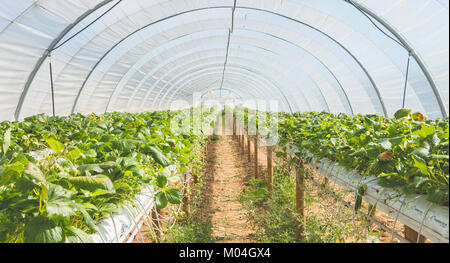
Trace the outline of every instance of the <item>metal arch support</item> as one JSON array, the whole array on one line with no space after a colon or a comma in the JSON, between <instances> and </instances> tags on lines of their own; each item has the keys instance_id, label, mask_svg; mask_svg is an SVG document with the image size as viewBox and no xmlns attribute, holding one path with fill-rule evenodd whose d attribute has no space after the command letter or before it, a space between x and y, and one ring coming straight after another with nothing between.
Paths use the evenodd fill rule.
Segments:
<instances>
[{"instance_id":1,"label":"metal arch support","mask_svg":"<svg viewBox=\"0 0 450 263\"><path fill-rule=\"evenodd\" d=\"M29 89L37 73L47 57L51 51L71 30L87 17L102 7L114 0L105 0L100 3L93 8L87 11L79 17L71 24L66 27L58 36L58 37L54 39L38 60L28 78L25 84L24 89L20 97L15 113L15 120L18 121L20 116L24 101L29 91Z\"/></svg>"},{"instance_id":2,"label":"metal arch support","mask_svg":"<svg viewBox=\"0 0 450 263\"><path fill-rule=\"evenodd\" d=\"M383 114L386 117L388 117L387 109L386 108L380 92L375 82L368 71L356 57L356 56L338 41L331 36L317 28L314 27L306 23L290 17L280 14L276 13L272 11L255 8L247 7L243 7L241 8L246 9L265 12L269 13L282 17L286 19L303 25L314 30L315 31L323 35L338 45L349 55L350 55L363 71L368 78L372 85L375 91L382 108Z\"/></svg>"},{"instance_id":3,"label":"metal arch support","mask_svg":"<svg viewBox=\"0 0 450 263\"><path fill-rule=\"evenodd\" d=\"M271 86L275 87L282 96L286 103L292 111L291 103L287 98L280 88L275 84L273 82L275 81L268 79L259 73L250 71L246 68L242 66L238 65L230 64L230 67L239 68L244 71L246 71L246 76L252 76L257 79L261 78L260 82L266 85L269 84L269 86ZM184 77L176 82L178 84L182 82L187 82L185 81L189 79L187 78L192 78L198 76L198 74L196 75L191 75L187 77ZM152 107L155 106L153 102ZM157 97L162 93L160 92Z\"/></svg>"},{"instance_id":4,"label":"metal arch support","mask_svg":"<svg viewBox=\"0 0 450 263\"><path fill-rule=\"evenodd\" d=\"M275 81L271 78L267 76L266 76L260 72L253 70L251 70L241 65L236 65L233 63L229 63L230 67L234 66L236 68L240 68L246 71L248 75L249 73L262 78L268 83L275 87L278 91L283 97L286 101L290 107L291 111L292 109L291 105L287 97L282 90L278 85L276 81ZM183 76L187 73L184 71L179 74L173 78L171 79L177 79L180 77L185 79L188 78ZM164 99L166 96L172 89L168 89L163 97ZM302 96L309 107L310 107L303 93L302 92ZM199 68L208 68L201 64ZM163 90L162 88L160 92L157 96L157 98L161 95L161 91ZM247 60L257 64L257 63L248 59L245 60ZM178 84L180 81L175 82ZM171 86L175 86L177 85L173 85ZM165 88L167 85L166 83Z\"/></svg>"},{"instance_id":5,"label":"metal arch support","mask_svg":"<svg viewBox=\"0 0 450 263\"><path fill-rule=\"evenodd\" d=\"M258 87L257 82L251 81L247 79L242 78L236 74L237 75L232 78L229 79L233 82L239 82L244 83L246 88L248 88L248 90L246 93L251 95L252 96L256 97L256 94L258 94ZM216 69L207 73L203 75L198 75L193 78L197 83L201 80L205 81L210 79L214 79L214 81L207 85L207 88L211 88L215 84L220 84L220 80L219 82L216 77L220 72L217 66ZM240 89L234 88L230 88L228 89L238 90L243 92L245 92ZM166 100L167 104L169 104L171 100ZM151 108L156 108L152 104ZM264 92L262 93L268 95L266 94L268 93ZM185 83L185 85L189 84L190 83ZM162 105L158 105L159 108ZM213 76L215 77L210 77Z\"/></svg>"},{"instance_id":6,"label":"metal arch support","mask_svg":"<svg viewBox=\"0 0 450 263\"><path fill-rule=\"evenodd\" d=\"M153 25L170 19L181 15L193 12L195 12L203 10L215 9L226 8L232 8L229 6L218 6L216 7L209 7L199 8L181 12L176 14L171 15L158 20L148 24L132 32L123 38L111 47L96 63L90 71L86 77L81 87L80 88L72 108L72 113L74 113L79 99L84 88L88 80L92 74L98 66L103 60L106 57L120 44L136 33L148 27Z\"/></svg>"},{"instance_id":7,"label":"metal arch support","mask_svg":"<svg viewBox=\"0 0 450 263\"><path fill-rule=\"evenodd\" d=\"M351 114L354 114L353 108L347 94L342 85L336 76L326 64L310 52L304 48L300 46L285 39L263 32L257 30L245 29L240 29L238 30L253 32L259 33L269 37L275 38L279 40L281 40L289 44L294 47L302 50L312 57L314 59L312 60L317 60L322 67L324 67L327 72L329 72L339 86L346 99ZM326 105L328 112L329 110L329 106L326 99L321 90L317 85L315 85L319 92L322 98L322 99ZM141 81L147 80L148 78L146 75ZM134 93L133 96L130 98L130 102L134 97Z\"/></svg>"},{"instance_id":8,"label":"metal arch support","mask_svg":"<svg viewBox=\"0 0 450 263\"><path fill-rule=\"evenodd\" d=\"M279 85L274 84L275 81L273 80L268 81L272 83L272 85L273 85L277 88L280 93L282 93L286 100L287 101L289 101L285 95L282 91L278 86ZM262 76L265 74L262 74L262 73L249 70L247 68L245 69L253 74L260 75L258 76ZM256 63L254 64L258 64L258 63L253 61L249 59L245 59L247 60ZM304 100L305 98L306 104L307 102L306 97L303 95ZM160 92L157 96L158 98L161 93L161 90ZM169 90L165 92L167 93L166 94L171 91ZM182 75L183 74L179 74L176 78L180 75ZM266 76L265 78L267 78ZM290 103L289 104L290 106Z\"/></svg>"},{"instance_id":9,"label":"metal arch support","mask_svg":"<svg viewBox=\"0 0 450 263\"><path fill-rule=\"evenodd\" d=\"M289 111L292 113L293 113L292 108L289 102L287 101L286 103L286 100L283 95L283 104L288 107ZM188 82L184 84L183 83L182 89L175 93L173 97L177 96L179 92L184 91L184 87L188 85L189 84L190 86L192 82ZM225 81L224 83L232 81L235 81L242 82L242 80L228 77ZM211 84L215 84L215 83L219 84L221 83L217 80L216 80ZM220 73L219 71L216 71L216 73L211 73L211 75L216 74L216 75ZM297 103L294 100L294 105L298 108L299 108ZM170 99L166 101L168 103L172 100ZM205 77L208 77L208 75L205 75ZM254 89L257 89L257 87L254 87ZM198 84L193 83L196 85ZM202 89L201 89L202 91L204 90ZM230 87L229 89L231 89ZM240 88L239 90L241 90Z\"/></svg>"},{"instance_id":10,"label":"metal arch support","mask_svg":"<svg viewBox=\"0 0 450 263\"><path fill-rule=\"evenodd\" d=\"M315 84L316 89L317 89L322 97L324 103L328 111L329 109L329 107L324 95L318 86ZM145 81L150 77L147 77L155 72L155 71L150 72L152 73L147 73L149 74L140 81ZM150 89L148 90L146 95L145 98L147 98L149 93L152 93L150 92L154 89ZM159 67L160 69L163 68L164 68L164 66L170 63L172 63L172 61L167 63L163 66ZM133 97L129 99L131 100L135 97L133 95ZM179 66L176 67L178 68L182 66L186 64ZM141 86L141 82L138 86L140 87ZM189 55L192 54L194 53L189 53ZM176 69L172 69L172 71L174 70ZM315 81L310 80L313 82ZM167 75L167 74L168 73L164 74ZM152 87L153 88L154 84Z\"/></svg>"},{"instance_id":11,"label":"metal arch support","mask_svg":"<svg viewBox=\"0 0 450 263\"><path fill-rule=\"evenodd\" d=\"M326 110L330 111L329 110L329 106L322 92L315 82L311 79L310 81L315 85L315 87L319 92L324 100L323 100L325 104ZM151 90L150 88L145 97L145 100L148 96L148 95L153 89L154 83ZM179 68L186 66L190 63L186 63L176 67ZM170 72L175 70L177 68L172 68ZM203 58L199 60L208 59L208 57L207 57ZM149 78L145 78L144 76L143 80L147 80ZM196 54L194 53L189 53L189 55L192 54ZM202 50L203 53L206 50ZM261 75L261 73L257 73L257 74ZM152 73L154 72L150 73L148 74L154 74ZM165 74L167 75L169 72ZM206 51L208 51L207 49ZM163 68L162 66L161 68ZM257 72L253 72L255 73Z\"/></svg>"},{"instance_id":12,"label":"metal arch support","mask_svg":"<svg viewBox=\"0 0 450 263\"><path fill-rule=\"evenodd\" d=\"M344 95L346 101L343 101L343 105L347 104L349 111L350 114L354 114L353 109L350 101L346 92L343 88L342 85L331 70L321 61L304 48L294 44L294 43L284 40L289 43L294 47L301 49L310 55L313 59L314 60L318 60L321 65L325 68L325 71L328 71L334 79L339 86ZM327 101L322 91L319 86L315 83L315 87L319 92L320 96L321 96L323 101L325 104L326 110L329 111L329 106ZM118 87L117 85L112 92L111 94L112 94L109 100L108 101L105 112L108 111L109 108L111 104L112 98L116 92L116 91ZM265 35L269 37L273 37L273 35L258 31L252 30L247 30L249 31L253 31L258 32ZM199 32L204 32L202 31L198 31L184 35L182 36L189 36ZM130 67L129 71L130 70L135 67ZM180 37L175 38L180 40ZM156 54L152 57L154 57L159 54ZM124 74L124 76L126 75L128 74ZM122 80L118 82L120 83ZM197 39L194 40L197 41Z\"/></svg>"},{"instance_id":13,"label":"metal arch support","mask_svg":"<svg viewBox=\"0 0 450 263\"><path fill-rule=\"evenodd\" d=\"M246 59L238 57L241 59L252 62L254 62L257 66L258 62L256 61L254 61L250 59L246 58ZM265 57L266 56L261 53L256 52L255 51L250 51L252 52L254 52L257 54L263 56L261 57ZM167 93L168 94L171 90L170 88L169 91L168 89L163 97L164 99ZM256 74L261 75L265 75L261 73L259 73L261 72L256 72ZM306 102L307 102L306 98L303 94L303 98L304 97ZM282 90L278 88L278 85L277 87L280 91ZM157 97L159 97L160 94L159 93ZM167 83L165 86L167 87ZM283 75L282 72L281 75ZM251 52L249 51L247 51L249 52ZM255 73L254 71L253 73Z\"/></svg>"},{"instance_id":14,"label":"metal arch support","mask_svg":"<svg viewBox=\"0 0 450 263\"><path fill-rule=\"evenodd\" d=\"M439 92L430 71L416 52L415 50L401 34L389 24L389 23L366 7L362 5L355 1L349 0L343 0L351 4L362 10L382 25L400 41L417 63L426 77L432 89L441 111L442 115L444 118L448 117L446 109Z\"/></svg>"},{"instance_id":15,"label":"metal arch support","mask_svg":"<svg viewBox=\"0 0 450 263\"><path fill-rule=\"evenodd\" d=\"M192 83L192 79L197 80L213 75L220 75L220 65L218 65L216 70L202 74L198 74L193 76L189 76L190 79L183 80L184 83L180 87L177 91L177 92L181 90L188 84ZM287 98L281 90L279 90L285 103L289 108L290 111L293 112L292 109L291 104ZM229 78L234 80L243 82L243 79ZM240 71L237 71L230 74L234 74L238 75L241 73L235 73ZM215 83L219 83L220 81L215 80L213 84ZM254 89L256 90L259 88L255 87ZM298 107L297 103L294 104ZM245 75L246 78L249 75ZM154 104L152 104L152 107L154 107ZM230 68L232 67L231 65Z\"/></svg>"},{"instance_id":16,"label":"metal arch support","mask_svg":"<svg viewBox=\"0 0 450 263\"><path fill-rule=\"evenodd\" d=\"M49 48L40 59L32 72L29 77L26 85L17 106L15 115L17 120L20 115L24 100L27 94L32 81L33 81L34 77L41 66L47 55L45 53L57 44L73 27L84 19L89 15L113 0L105 0L94 8L88 11L77 19L75 23L70 26L63 31L58 38L53 41ZM258 11L271 13L278 16L283 17L292 21L299 23L308 27L322 34L331 40L336 43L342 48L355 60L362 69L372 84L382 105L383 111L385 116L387 116L387 112L385 108L384 103L381 98L379 91L370 75L361 63L357 60L355 56L350 52L341 44L336 40L327 34L320 30L310 25L290 17L266 10L257 8L245 7L237 7L235 8L254 10ZM98 65L104 58L108 54L119 44L124 40L145 27L143 27L131 33L123 39L117 43L107 52L104 55L94 66L90 73L86 78L82 86L79 91L74 104L73 109L75 109L78 100L82 91L87 80ZM191 10L182 12L162 19L154 22L146 26L166 20L172 17L186 13L202 10L222 8L233 8L233 6L218 6L216 7L208 7L196 9Z\"/></svg>"},{"instance_id":17,"label":"metal arch support","mask_svg":"<svg viewBox=\"0 0 450 263\"><path fill-rule=\"evenodd\" d=\"M202 93L201 99L202 98L207 94L207 92L214 90L217 90L217 88L212 88L211 86L217 83L217 84L221 83L217 80L214 80L213 82L207 85L206 84L206 88L202 88L198 90ZM223 90L229 90L233 92L239 96L236 100L245 100L246 97L241 94L241 89L237 89L232 87L228 87ZM242 80L236 79L231 79L231 81L240 81ZM283 107L284 109L286 103L284 101ZM167 104L171 103L169 102L171 101L167 101ZM228 82L230 79L229 77ZM218 74L217 72L216 74Z\"/></svg>"},{"instance_id":18,"label":"metal arch support","mask_svg":"<svg viewBox=\"0 0 450 263\"><path fill-rule=\"evenodd\" d=\"M233 71L233 76L227 81L234 83L241 83L245 86L246 90L238 88L230 87L228 89L240 90L241 94L249 94L252 97L258 97L258 95L262 94L265 96L269 94L268 91L262 91L258 89L259 85L258 85L260 81L247 78L247 79L242 78L239 71ZM208 88L215 89L219 90L221 88L211 87L215 84L217 85L221 83L216 77L219 73L219 65L214 68L209 70L203 74L197 74L196 76L192 76L192 79L184 83L185 86L195 83L195 85L200 85L199 83L203 84L203 83L210 79L214 81L207 85ZM162 107L163 101L161 101L156 107ZM171 99L169 99L164 101L166 104L170 103ZM187 94L190 92L182 90ZM244 97L243 95L240 97Z\"/></svg>"},{"instance_id":19,"label":"metal arch support","mask_svg":"<svg viewBox=\"0 0 450 263\"><path fill-rule=\"evenodd\" d=\"M253 71L249 70L249 69L242 66L239 66L241 68L260 78L264 79L265 81L269 83L277 89L275 90L277 90L283 94L283 93L277 84L273 83L277 81L275 81L265 76L264 76L260 73ZM140 104L142 105L147 101L149 93L151 92L147 92L146 96L143 99L145 100ZM183 64L182 67L186 67L185 66L196 62L197 61L192 61L189 63ZM215 57L207 57L200 59L202 60L214 58ZM288 103L290 106L290 102L289 102L286 97L285 99ZM206 65L204 64L199 65L204 67L202 69L206 68L206 67L202 65ZM214 65L221 65L218 63ZM179 75L175 77L176 78L180 77L179 76ZM238 66L234 66L237 67L239 67ZM229 64L232 65L234 64ZM153 88L154 84L152 87Z\"/></svg>"},{"instance_id":20,"label":"metal arch support","mask_svg":"<svg viewBox=\"0 0 450 263\"><path fill-rule=\"evenodd\" d=\"M282 96L289 108L292 113L292 108L291 103L287 97L282 90L275 84L271 82L275 82L273 80L267 79L260 74L260 73L249 70L249 69L239 65L235 65L231 63L230 62L229 67L235 69L240 69L246 72L247 76L249 72L251 74L252 74L256 76L259 76L264 80L270 84L275 87ZM172 95L169 100L173 99L173 98L178 91L183 90L180 86ZM182 80L184 81L189 78L186 78ZM188 77L196 77L192 75ZM160 100L162 100L167 96L165 96ZM209 68L204 66L203 66L203 68ZM294 104L298 107L297 103ZM181 80L177 82L177 83L181 82ZM184 83L182 87L184 87ZM169 91L165 93L167 94Z\"/></svg>"},{"instance_id":21,"label":"metal arch support","mask_svg":"<svg viewBox=\"0 0 450 263\"><path fill-rule=\"evenodd\" d=\"M308 27L324 35L328 38L332 40L345 50L357 63L362 69L368 78L375 90L383 110L383 114L387 117L387 113L382 99L377 87L375 83L368 72L357 58L341 44L333 38L322 31L311 26L305 23L283 15L273 12L266 10L254 8L246 7L237 7L235 8L247 9L270 13L290 20L299 23ZM151 23L131 33L123 39L117 43L107 52L103 56L95 65L86 78L84 82L79 91L74 104L72 108L72 112L74 112L80 96L88 79L95 69L106 56L118 45L126 39L132 35L145 28L154 24L185 13L193 12L208 9L231 8L231 6L218 6L216 7L209 7L191 10L182 12L162 19Z\"/></svg>"},{"instance_id":22,"label":"metal arch support","mask_svg":"<svg viewBox=\"0 0 450 263\"><path fill-rule=\"evenodd\" d=\"M131 33L127 36L117 43L100 58L91 70L82 85L75 100L74 104L72 108L72 113L74 112L79 99L82 92L86 83L90 76L99 64L114 48L125 40L132 35L145 28L152 25L179 15L187 13L192 12L208 9L231 8L231 6L220 6L216 7L210 7L195 9L187 11L182 12L171 16L169 16L157 21L155 21ZM291 20L309 27L318 32L326 36L332 40L344 49L358 64L363 70L368 77L372 84L376 92L380 102L382 106L384 115L387 116L387 113L383 102L375 83L367 71L355 56L351 53L341 44L333 38L322 31L311 26L305 23L283 15L270 11L256 8L244 7L235 7L237 8L253 10L271 13L278 16Z\"/></svg>"},{"instance_id":23,"label":"metal arch support","mask_svg":"<svg viewBox=\"0 0 450 263\"><path fill-rule=\"evenodd\" d=\"M307 53L320 63L332 76L338 84L343 93L345 97L351 113L353 116L354 112L353 108L346 91L344 89L341 83L331 69L321 60L319 58L303 47L293 43L292 42L280 37L270 34L259 31L253 30L244 29L244 30L256 32L264 34L270 37L275 38L282 41L294 46L302 50ZM328 103L323 93L319 87L317 87L326 104L328 111L330 111Z\"/></svg>"},{"instance_id":24,"label":"metal arch support","mask_svg":"<svg viewBox=\"0 0 450 263\"><path fill-rule=\"evenodd\" d=\"M376 93L381 105L383 111L383 115L387 117L388 116L387 111L380 93L373 79L367 70L357 58L345 47L339 42L329 35L322 31L310 25L303 22L284 15L279 14L274 12L262 9L249 7L237 7L235 8L252 10L269 13L289 20L303 25L308 27L325 36L332 41L340 46L346 53L352 57L354 61L358 64L368 78L372 85ZM75 109L82 91L86 83L90 76L103 59L117 46L131 36L136 33L145 28L152 25L174 17L187 13L194 12L202 10L214 9L227 8L231 8L231 6L219 6L215 7L210 7L195 9L183 12L169 16L157 21L155 21L143 27L142 27L131 33L113 46L109 51L104 54L91 70L80 89L72 109L72 114Z\"/></svg>"}]
</instances>

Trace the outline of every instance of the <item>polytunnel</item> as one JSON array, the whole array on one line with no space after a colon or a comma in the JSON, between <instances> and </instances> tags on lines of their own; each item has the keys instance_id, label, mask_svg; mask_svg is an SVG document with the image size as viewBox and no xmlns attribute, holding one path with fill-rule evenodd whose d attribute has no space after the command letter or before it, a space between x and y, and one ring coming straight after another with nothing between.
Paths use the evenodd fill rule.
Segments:
<instances>
[{"instance_id":1,"label":"polytunnel","mask_svg":"<svg viewBox=\"0 0 450 263\"><path fill-rule=\"evenodd\" d=\"M164 108L173 100L184 98L195 91L201 92L209 86L229 89L258 99L279 98L285 111L326 111L334 113L377 113L390 117L398 108L405 107L422 112L431 118L446 117L448 112L448 1L285 1L126 1L3 1L0 39L2 56L1 65L1 120L18 120L40 113L52 114L49 65L52 61L55 111L59 116L77 112L134 111ZM256 87L256 94L251 92L250 84L245 81L252 81Z\"/></svg>"},{"instance_id":2,"label":"polytunnel","mask_svg":"<svg viewBox=\"0 0 450 263\"><path fill-rule=\"evenodd\" d=\"M182 183L180 193L168 195L166 185L145 185L136 199L140 204L108 218L92 227L88 220L82 231L64 228L59 241L132 242L139 236L142 242L148 239L141 233L146 216L164 216L159 207L163 192L165 204L182 204L191 197L173 201L176 195L186 195L191 186L188 182L200 164L207 168L211 150L215 159L234 151L221 144L226 142L248 156L248 167L254 165L256 177L262 170L268 184L267 191L272 192L273 160L293 158L303 172L305 161L332 186L331 193L353 191L354 204L341 196L339 207L354 208L353 214L360 216L361 197L371 209L377 209L394 219L393 225L381 222L369 211L370 222L389 234L390 241L409 242L419 241L448 242L448 148L448 124L449 102L449 0L87 0L0 0L0 147L0 223L6 197L8 175L33 169L27 161L43 171L42 177L33 177L35 187L45 188L39 197L39 216L57 213L54 209L44 212L42 202L51 204L47 191L55 193L57 187L101 196L106 194L87 189L77 176L103 176L101 190L116 193L120 187L104 165L92 171L82 165L114 161L120 169L135 165L134 170L123 171L122 176L138 175L144 178L144 172L169 178L165 183L177 185L178 179L171 180L168 174L180 174ZM188 139L169 130L173 123L163 123L162 119L173 120L170 110L175 102L186 101L195 120L196 99L245 101L252 100L257 104L234 105L234 111L224 106L221 116L201 115L201 139ZM277 147L267 143L274 130L252 132L251 122L263 119L258 113L252 117L250 108L264 112L258 101L277 101L275 111L281 114L277 129ZM58 184L51 183L45 162L50 158L69 160L73 171L57 172ZM402 201L389 201L396 194L371 182L401 176L390 184L408 191ZM297 228L292 241L328 241L312 234L308 236L297 232L314 231L312 227L297 229L301 223L293 219ZM100 207L85 206L87 212L75 204L81 200L65 204L89 218L100 219ZM15 240L0 224L0 239ZM222 127L234 140L215 138ZM258 172L258 154L263 153L265 168ZM221 123L207 126L214 135L204 135L205 121ZM397 221L405 225L404 235L396 233ZM404 211L408 200L415 204L415 211ZM308 187L296 185L312 196L317 193ZM364 242L379 239L364 233ZM139 155L138 152L153 158L160 166ZM27 241L45 241L50 238L37 239L37 234ZM176 224L169 220L165 229L173 228ZM121 158L141 158L134 163ZM183 208L174 208L168 214L177 213ZM79 232L90 233L92 240ZM183 114L178 123L189 117Z\"/></svg>"}]
</instances>

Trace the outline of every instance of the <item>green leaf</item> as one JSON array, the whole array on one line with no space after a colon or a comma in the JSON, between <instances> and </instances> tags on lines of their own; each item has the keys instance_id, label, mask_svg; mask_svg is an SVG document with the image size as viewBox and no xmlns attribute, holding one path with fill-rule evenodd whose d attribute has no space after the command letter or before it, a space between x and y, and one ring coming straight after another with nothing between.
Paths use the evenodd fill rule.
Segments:
<instances>
[{"instance_id":1,"label":"green leaf","mask_svg":"<svg viewBox=\"0 0 450 263\"><path fill-rule=\"evenodd\" d=\"M64 148L64 145L58 141L54 139L50 138L46 138L45 140L50 148L56 153L58 154L62 152Z\"/></svg>"},{"instance_id":2,"label":"green leaf","mask_svg":"<svg viewBox=\"0 0 450 263\"><path fill-rule=\"evenodd\" d=\"M427 197L427 199L428 201L440 204L444 204L446 203L448 207L449 197L449 191L447 186L447 188L443 188L433 187L433 188L428 190Z\"/></svg>"},{"instance_id":3,"label":"green leaf","mask_svg":"<svg viewBox=\"0 0 450 263\"><path fill-rule=\"evenodd\" d=\"M415 176L413 181L412 184L415 188L419 188L421 186L425 183L429 181L430 181L429 178L421 176Z\"/></svg>"},{"instance_id":4,"label":"green leaf","mask_svg":"<svg viewBox=\"0 0 450 263\"><path fill-rule=\"evenodd\" d=\"M397 111L394 115L395 118L398 119L409 116L411 114L412 110L408 109L401 109Z\"/></svg>"},{"instance_id":5,"label":"green leaf","mask_svg":"<svg viewBox=\"0 0 450 263\"><path fill-rule=\"evenodd\" d=\"M436 160L449 160L449 155L443 155L431 154L430 157L431 159Z\"/></svg>"},{"instance_id":6,"label":"green leaf","mask_svg":"<svg viewBox=\"0 0 450 263\"><path fill-rule=\"evenodd\" d=\"M104 171L100 166L99 164L86 164L84 165L80 165L78 168L79 172L80 170L80 175L88 176L96 174L100 174L104 172Z\"/></svg>"},{"instance_id":7,"label":"green leaf","mask_svg":"<svg viewBox=\"0 0 450 263\"><path fill-rule=\"evenodd\" d=\"M425 159L429 158L429 150L427 148L419 147L420 148L416 148L412 153L413 156L420 157L421 159Z\"/></svg>"},{"instance_id":8,"label":"green leaf","mask_svg":"<svg viewBox=\"0 0 450 263\"><path fill-rule=\"evenodd\" d=\"M9 148L11 145L11 129L7 129L5 132L4 136L3 145L3 153L6 154L9 149Z\"/></svg>"},{"instance_id":9,"label":"green leaf","mask_svg":"<svg viewBox=\"0 0 450 263\"><path fill-rule=\"evenodd\" d=\"M84 152L84 154L86 157L90 157L93 158L97 157L97 152L93 149L89 149L88 151Z\"/></svg>"},{"instance_id":10,"label":"green leaf","mask_svg":"<svg viewBox=\"0 0 450 263\"><path fill-rule=\"evenodd\" d=\"M47 183L46 179L43 174L41 170L34 164L32 163L28 163L25 167L25 169L23 173L24 178L28 180L34 184L35 185L41 186L45 186Z\"/></svg>"},{"instance_id":11,"label":"green leaf","mask_svg":"<svg viewBox=\"0 0 450 263\"><path fill-rule=\"evenodd\" d=\"M168 181L166 176L161 173L159 173L156 179L156 184L159 188L163 188L167 185L167 181Z\"/></svg>"},{"instance_id":12,"label":"green leaf","mask_svg":"<svg viewBox=\"0 0 450 263\"><path fill-rule=\"evenodd\" d=\"M47 218L43 216L38 216L31 219L26 226L24 232L24 243L59 243L64 241L63 233L63 229L60 227L55 225L52 221Z\"/></svg>"},{"instance_id":13,"label":"green leaf","mask_svg":"<svg viewBox=\"0 0 450 263\"><path fill-rule=\"evenodd\" d=\"M428 126L424 124L422 124L420 129L413 132L413 134L417 135L422 138L425 138L429 136L434 134L436 132L436 128L433 126Z\"/></svg>"},{"instance_id":14,"label":"green leaf","mask_svg":"<svg viewBox=\"0 0 450 263\"><path fill-rule=\"evenodd\" d=\"M70 199L74 192L67 190L62 187L58 185L53 184L49 184L47 198L46 206L46 210L49 216L54 216L67 217L75 215L75 212L72 206L75 202Z\"/></svg>"},{"instance_id":15,"label":"green leaf","mask_svg":"<svg viewBox=\"0 0 450 263\"><path fill-rule=\"evenodd\" d=\"M145 149L148 153L149 151L151 155L154 160L158 163L164 167L166 167L170 165L171 163L167 157L157 148L152 146L146 146Z\"/></svg>"},{"instance_id":16,"label":"green leaf","mask_svg":"<svg viewBox=\"0 0 450 263\"><path fill-rule=\"evenodd\" d=\"M168 202L167 198L164 192L158 192L155 196L155 203L157 208L160 209L165 208L167 206Z\"/></svg>"},{"instance_id":17,"label":"green leaf","mask_svg":"<svg viewBox=\"0 0 450 263\"><path fill-rule=\"evenodd\" d=\"M92 194L94 198L95 197L107 194L111 194L111 192L103 189L99 189L95 190Z\"/></svg>"},{"instance_id":18,"label":"green leaf","mask_svg":"<svg viewBox=\"0 0 450 263\"><path fill-rule=\"evenodd\" d=\"M111 141L111 147L114 149L119 151L120 152L129 153L137 150L137 149L142 143L142 141L136 140L126 139L122 139L124 140L115 140Z\"/></svg>"},{"instance_id":19,"label":"green leaf","mask_svg":"<svg viewBox=\"0 0 450 263\"><path fill-rule=\"evenodd\" d=\"M92 237L80 229L72 226L68 226L64 229L66 229L65 236L65 243L93 243Z\"/></svg>"},{"instance_id":20,"label":"green leaf","mask_svg":"<svg viewBox=\"0 0 450 263\"><path fill-rule=\"evenodd\" d=\"M77 148L75 149L70 150L68 154L67 155L68 158L72 161L73 161L82 155L82 152Z\"/></svg>"},{"instance_id":21,"label":"green leaf","mask_svg":"<svg viewBox=\"0 0 450 263\"><path fill-rule=\"evenodd\" d=\"M413 155L412 157L414 161L414 167L417 167L420 171L422 174L427 175L429 174L428 169L426 162L425 162L419 158L418 158Z\"/></svg>"},{"instance_id":22,"label":"green leaf","mask_svg":"<svg viewBox=\"0 0 450 263\"><path fill-rule=\"evenodd\" d=\"M382 148L386 150L390 150L392 147L392 145L389 139L382 139L377 142L380 144Z\"/></svg>"},{"instance_id":23,"label":"green leaf","mask_svg":"<svg viewBox=\"0 0 450 263\"><path fill-rule=\"evenodd\" d=\"M182 201L183 196L182 195L180 190L178 189L170 189L166 191L166 195L169 202L173 204L180 204Z\"/></svg>"},{"instance_id":24,"label":"green leaf","mask_svg":"<svg viewBox=\"0 0 450 263\"><path fill-rule=\"evenodd\" d=\"M115 193L115 190L112 182L108 176L99 174L101 175L89 176L80 176L72 177L68 178L69 182L76 186L77 187L93 192L98 189L102 189L110 191L111 193Z\"/></svg>"}]
</instances>

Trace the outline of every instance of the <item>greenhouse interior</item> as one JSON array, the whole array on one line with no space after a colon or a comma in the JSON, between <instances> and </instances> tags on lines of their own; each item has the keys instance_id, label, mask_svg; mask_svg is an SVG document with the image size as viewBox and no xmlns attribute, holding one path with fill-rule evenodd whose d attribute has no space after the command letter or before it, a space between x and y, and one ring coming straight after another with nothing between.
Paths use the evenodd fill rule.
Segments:
<instances>
[{"instance_id":1,"label":"greenhouse interior","mask_svg":"<svg viewBox=\"0 0 450 263\"><path fill-rule=\"evenodd\" d=\"M449 243L449 0L9 0L0 0L0 243L195 243Z\"/></svg>"}]
</instances>

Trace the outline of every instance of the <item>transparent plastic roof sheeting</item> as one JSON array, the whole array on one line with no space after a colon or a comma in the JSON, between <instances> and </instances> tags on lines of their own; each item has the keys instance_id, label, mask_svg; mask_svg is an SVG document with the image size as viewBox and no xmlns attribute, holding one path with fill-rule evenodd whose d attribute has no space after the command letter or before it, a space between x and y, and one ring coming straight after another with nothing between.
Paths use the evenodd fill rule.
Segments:
<instances>
[{"instance_id":1,"label":"transparent plastic roof sheeting","mask_svg":"<svg viewBox=\"0 0 450 263\"><path fill-rule=\"evenodd\" d=\"M234 92L243 98L276 99L282 103L280 111L322 111L353 113L377 113L391 116L402 104L408 55L411 54L405 107L426 113L431 118L446 117L448 113L449 89L449 0L219 0L215 1L153 0L0 0L0 120L19 120L38 113L52 114L49 62L52 62L55 96L56 114L65 115L75 112L138 111L167 108L175 100L192 98L194 92L205 92L222 87ZM223 73L227 53L228 59Z\"/></svg>"}]
</instances>

